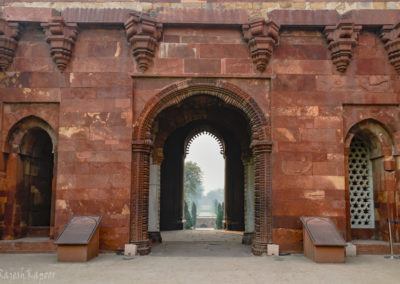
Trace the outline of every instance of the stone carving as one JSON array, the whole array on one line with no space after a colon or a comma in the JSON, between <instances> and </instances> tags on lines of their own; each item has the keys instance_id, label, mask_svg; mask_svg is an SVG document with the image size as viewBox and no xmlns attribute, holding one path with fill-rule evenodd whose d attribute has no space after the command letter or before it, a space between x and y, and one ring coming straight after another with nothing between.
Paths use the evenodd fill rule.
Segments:
<instances>
[{"instance_id":1,"label":"stone carving","mask_svg":"<svg viewBox=\"0 0 400 284\"><path fill-rule=\"evenodd\" d=\"M253 62L256 66L256 69L261 72L265 71L266 67L272 55L274 47L278 40L279 34L279 26L272 21L265 21L264 18L259 18L252 21L248 24L243 25L242 28L244 38L248 44L248 45Z\"/></svg>"},{"instance_id":2,"label":"stone carving","mask_svg":"<svg viewBox=\"0 0 400 284\"><path fill-rule=\"evenodd\" d=\"M65 23L62 17L54 17L47 23L42 23L41 25L45 32L46 36L46 40L50 45L51 50L51 54L57 66L60 71L64 71L67 65L71 58L72 54L72 50L76 40L78 32L78 27L76 23Z\"/></svg>"},{"instance_id":3,"label":"stone carving","mask_svg":"<svg viewBox=\"0 0 400 284\"><path fill-rule=\"evenodd\" d=\"M386 51L387 49L389 62L393 65L398 74L400 74L400 22L395 25L384 25L381 30L381 34L380 36L385 45L385 46Z\"/></svg>"},{"instance_id":4,"label":"stone carving","mask_svg":"<svg viewBox=\"0 0 400 284\"><path fill-rule=\"evenodd\" d=\"M131 43L132 53L136 60L139 70L143 72L147 70L154 56L158 41L161 39L162 31L162 24L157 22L148 15L143 13L133 12L125 23L125 27L128 41Z\"/></svg>"},{"instance_id":5,"label":"stone carving","mask_svg":"<svg viewBox=\"0 0 400 284\"><path fill-rule=\"evenodd\" d=\"M328 42L328 47L331 52L331 58L336 67L339 72L345 72L351 60L353 53L353 49L356 45L358 41L359 32L361 31L361 26L356 25L352 22L346 21L341 21L338 25L334 26L326 26L324 32Z\"/></svg>"},{"instance_id":6,"label":"stone carving","mask_svg":"<svg viewBox=\"0 0 400 284\"><path fill-rule=\"evenodd\" d=\"M0 70L5 71L9 66L12 62L14 57L18 42L20 29L18 23L12 23L8 22L3 19L0 19Z\"/></svg>"}]
</instances>

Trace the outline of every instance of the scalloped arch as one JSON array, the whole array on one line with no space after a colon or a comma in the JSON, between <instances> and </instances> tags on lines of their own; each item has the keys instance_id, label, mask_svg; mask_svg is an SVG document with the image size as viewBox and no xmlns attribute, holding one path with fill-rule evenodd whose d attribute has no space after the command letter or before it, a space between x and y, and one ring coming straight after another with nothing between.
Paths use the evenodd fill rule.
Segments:
<instances>
[{"instance_id":1,"label":"scalloped arch","mask_svg":"<svg viewBox=\"0 0 400 284\"><path fill-rule=\"evenodd\" d=\"M184 147L185 151L185 155L187 155L192 143L193 143L195 139L202 135L208 135L216 140L217 143L219 147L220 152L224 157L225 155L225 145L224 140L220 134L214 129L205 125L201 126L193 129L186 138Z\"/></svg>"}]
</instances>

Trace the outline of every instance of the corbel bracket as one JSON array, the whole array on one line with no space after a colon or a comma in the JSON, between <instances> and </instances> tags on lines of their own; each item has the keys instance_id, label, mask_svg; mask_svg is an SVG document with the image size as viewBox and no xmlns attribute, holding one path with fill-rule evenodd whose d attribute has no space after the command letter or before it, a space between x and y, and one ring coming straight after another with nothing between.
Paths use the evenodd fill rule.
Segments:
<instances>
[{"instance_id":1,"label":"corbel bracket","mask_svg":"<svg viewBox=\"0 0 400 284\"><path fill-rule=\"evenodd\" d=\"M346 71L349 64L353 55L353 48L357 45L358 41L358 37L362 27L360 25L356 25L352 22L346 21L342 21L335 26L326 26L324 32L328 42L328 47L331 52L331 58L336 67L337 70L342 73Z\"/></svg>"},{"instance_id":2,"label":"corbel bracket","mask_svg":"<svg viewBox=\"0 0 400 284\"><path fill-rule=\"evenodd\" d=\"M274 48L278 41L279 35L279 26L272 21L267 21L263 18L258 18L242 26L242 30L244 38L248 45L251 57L255 65L257 70L261 72L265 71L268 64L272 55Z\"/></svg>"},{"instance_id":3,"label":"corbel bracket","mask_svg":"<svg viewBox=\"0 0 400 284\"><path fill-rule=\"evenodd\" d=\"M16 51L20 34L20 25L17 23L8 22L4 19L0 19L0 70L5 71L11 64L15 55L15 51Z\"/></svg>"},{"instance_id":4,"label":"corbel bracket","mask_svg":"<svg viewBox=\"0 0 400 284\"><path fill-rule=\"evenodd\" d=\"M72 52L78 33L78 27L76 23L65 23L62 17L57 16L50 19L49 23L42 23L41 25L44 31L46 36L46 40L50 45L51 56L52 56L59 70L62 72L64 71L72 56Z\"/></svg>"},{"instance_id":5,"label":"corbel bracket","mask_svg":"<svg viewBox=\"0 0 400 284\"><path fill-rule=\"evenodd\" d=\"M133 55L136 60L138 69L142 72L146 71L149 67L155 55L155 52L158 42L161 38L163 25L159 23L149 16L148 14L136 12L133 12L125 23L125 26L127 38L130 43Z\"/></svg>"},{"instance_id":6,"label":"corbel bracket","mask_svg":"<svg viewBox=\"0 0 400 284\"><path fill-rule=\"evenodd\" d=\"M382 27L380 37L382 41L385 45L385 48L388 54L388 59L389 61L393 66L398 74L400 74L400 22L394 25L385 25Z\"/></svg>"}]
</instances>

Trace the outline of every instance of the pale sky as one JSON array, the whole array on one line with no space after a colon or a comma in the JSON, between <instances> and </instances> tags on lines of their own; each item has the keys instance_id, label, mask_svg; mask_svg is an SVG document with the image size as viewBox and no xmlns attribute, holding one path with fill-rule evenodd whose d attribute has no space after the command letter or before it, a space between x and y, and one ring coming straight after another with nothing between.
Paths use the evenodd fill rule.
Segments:
<instances>
[{"instance_id":1,"label":"pale sky","mask_svg":"<svg viewBox=\"0 0 400 284\"><path fill-rule=\"evenodd\" d=\"M188 161L196 162L202 170L203 174L203 178L204 194L206 194L210 191L220 188L224 188L224 167L225 161L223 157L220 153L220 148L216 140L209 135L203 134L195 139L191 144L187 155L186 156L185 162Z\"/></svg>"}]
</instances>

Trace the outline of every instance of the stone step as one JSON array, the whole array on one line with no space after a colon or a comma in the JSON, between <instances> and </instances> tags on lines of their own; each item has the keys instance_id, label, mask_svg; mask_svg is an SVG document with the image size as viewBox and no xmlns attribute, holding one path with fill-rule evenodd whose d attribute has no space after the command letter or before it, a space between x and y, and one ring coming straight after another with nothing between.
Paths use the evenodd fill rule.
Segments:
<instances>
[{"instance_id":1,"label":"stone step","mask_svg":"<svg viewBox=\"0 0 400 284\"><path fill-rule=\"evenodd\" d=\"M28 227L27 233L27 237L31 238L44 237L49 236L50 232L50 227L48 226L37 226L33 227Z\"/></svg>"},{"instance_id":2,"label":"stone step","mask_svg":"<svg viewBox=\"0 0 400 284\"><path fill-rule=\"evenodd\" d=\"M0 253L51 253L56 252L56 245L54 245L54 240L47 238L36 238L26 237L28 238L23 238L15 240L0 240Z\"/></svg>"}]
</instances>

